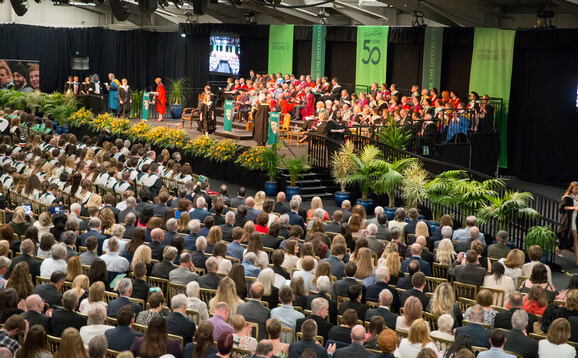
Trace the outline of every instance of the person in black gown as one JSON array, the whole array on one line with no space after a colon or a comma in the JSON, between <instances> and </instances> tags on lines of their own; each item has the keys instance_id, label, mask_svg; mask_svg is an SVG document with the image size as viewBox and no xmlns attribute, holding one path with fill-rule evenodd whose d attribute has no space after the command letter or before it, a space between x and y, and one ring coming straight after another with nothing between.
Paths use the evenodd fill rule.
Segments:
<instances>
[{"instance_id":1,"label":"person in black gown","mask_svg":"<svg viewBox=\"0 0 578 358\"><path fill-rule=\"evenodd\" d=\"M341 116L330 116L325 129L326 131L326 138L331 139L326 142L326 146L330 156L336 151L338 150L344 138L345 127L343 121L341 120Z\"/></svg>"},{"instance_id":2,"label":"person in black gown","mask_svg":"<svg viewBox=\"0 0 578 358\"><path fill-rule=\"evenodd\" d=\"M559 205L560 221L561 223L558 229L557 233L559 240L559 249L578 250L578 244L577 222L578 214L578 182L572 182L563 196ZM578 266L578 252L576 255L576 262ZM561 256L559 251L557 255Z\"/></svg>"},{"instance_id":3,"label":"person in black gown","mask_svg":"<svg viewBox=\"0 0 578 358\"><path fill-rule=\"evenodd\" d=\"M214 114L213 105L210 94L205 94L203 100L199 106L199 110L198 131L208 136L208 134L213 133L216 129L216 122Z\"/></svg>"}]
</instances>

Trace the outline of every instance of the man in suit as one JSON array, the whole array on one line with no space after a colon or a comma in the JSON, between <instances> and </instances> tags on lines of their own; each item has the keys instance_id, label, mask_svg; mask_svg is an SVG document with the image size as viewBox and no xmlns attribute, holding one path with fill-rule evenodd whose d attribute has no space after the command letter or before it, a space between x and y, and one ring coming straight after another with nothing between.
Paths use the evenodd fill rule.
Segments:
<instances>
[{"instance_id":1,"label":"man in suit","mask_svg":"<svg viewBox=\"0 0 578 358\"><path fill-rule=\"evenodd\" d=\"M139 262L134 265L133 272L135 276L134 280L132 282L133 291L132 292L131 297L141 299L146 302L148 298L150 291L151 286L147 283L146 279L147 269L145 262Z\"/></svg>"},{"instance_id":2,"label":"man in suit","mask_svg":"<svg viewBox=\"0 0 578 358\"><path fill-rule=\"evenodd\" d=\"M407 259L402 262L402 272L408 272L408 266L411 261L418 261L420 266L420 271L424 273L427 276L432 276L431 267L429 263L421 258L421 254L423 250L422 246L418 243L414 243L411 247L411 257Z\"/></svg>"},{"instance_id":3,"label":"man in suit","mask_svg":"<svg viewBox=\"0 0 578 358\"><path fill-rule=\"evenodd\" d=\"M279 238L280 231L281 229L281 225L277 222L275 221L269 225L268 233L267 234L262 236L262 238L263 246L269 248L274 249L278 249L281 241Z\"/></svg>"},{"instance_id":4,"label":"man in suit","mask_svg":"<svg viewBox=\"0 0 578 358\"><path fill-rule=\"evenodd\" d=\"M307 317L300 319L296 320L296 332L302 332L304 322L311 319L317 324L318 330L317 334L324 337L324 340L327 341L327 336L329 331L334 325L324 319L328 316L329 307L328 303L326 299L320 297L313 300L311 304L311 315ZM304 331L304 337L306 332Z\"/></svg>"},{"instance_id":5,"label":"man in suit","mask_svg":"<svg viewBox=\"0 0 578 358\"><path fill-rule=\"evenodd\" d=\"M196 202L197 208L190 212L190 220L197 219L201 222L204 222L205 217L209 216L210 214L206 209L206 202L204 198L199 196L196 200Z\"/></svg>"},{"instance_id":6,"label":"man in suit","mask_svg":"<svg viewBox=\"0 0 578 358\"><path fill-rule=\"evenodd\" d=\"M512 320L513 314L517 311L522 309L524 301L523 300L523 296L518 292L511 293L509 298L510 308L509 310L500 312L496 314L495 321L495 328L501 328L509 330L513 328L512 325ZM533 314L528 314L528 323L526 327L526 333L533 333L533 324L537 321L537 317Z\"/></svg>"},{"instance_id":7,"label":"man in suit","mask_svg":"<svg viewBox=\"0 0 578 358\"><path fill-rule=\"evenodd\" d=\"M345 266L345 278L336 281L334 285L335 291L338 296L347 296L348 294L349 287L353 285L360 285L354 277L357 270L357 266L354 261L349 261Z\"/></svg>"},{"instance_id":8,"label":"man in suit","mask_svg":"<svg viewBox=\"0 0 578 358\"><path fill-rule=\"evenodd\" d=\"M344 200L342 203L341 207L342 215L342 223L348 223L349 220L352 214L351 211L351 202L348 200Z\"/></svg>"},{"instance_id":9,"label":"man in suit","mask_svg":"<svg viewBox=\"0 0 578 358\"><path fill-rule=\"evenodd\" d=\"M310 294L307 298L306 309L311 310L311 306L314 299L319 298L323 298L329 303L328 309L329 321L336 326L337 322L338 308L336 301L331 299L327 296L331 291L331 283L327 276L320 276L316 283L318 292L315 294Z\"/></svg>"},{"instance_id":10,"label":"man in suit","mask_svg":"<svg viewBox=\"0 0 578 358\"><path fill-rule=\"evenodd\" d=\"M497 243L488 246L487 251L487 255L488 257L497 259L506 258L508 254L511 250L507 245L509 237L507 232L503 230L500 230L497 235ZM508 335L506 335L509 341ZM506 344L507 347L510 344Z\"/></svg>"},{"instance_id":11,"label":"man in suit","mask_svg":"<svg viewBox=\"0 0 578 358\"><path fill-rule=\"evenodd\" d=\"M385 247L385 243L377 239L376 236L378 231L377 226L376 224L369 224L368 226L367 224L366 237L369 245L369 249L373 252L377 254L379 258Z\"/></svg>"},{"instance_id":12,"label":"man in suit","mask_svg":"<svg viewBox=\"0 0 578 358\"><path fill-rule=\"evenodd\" d=\"M478 228L477 227L473 227L469 230L468 235L469 239L465 241L460 241L454 242L454 249L457 253L464 252L470 249L473 242L475 241L479 241L480 233ZM485 241L481 244L485 246Z\"/></svg>"},{"instance_id":13,"label":"man in suit","mask_svg":"<svg viewBox=\"0 0 578 358\"><path fill-rule=\"evenodd\" d=\"M78 256L78 252L75 251L75 247L76 241L77 238L75 233L72 231L65 231L61 236L62 240L66 246L67 252L66 261L68 262L69 259L73 256Z\"/></svg>"},{"instance_id":14,"label":"man in suit","mask_svg":"<svg viewBox=\"0 0 578 358\"><path fill-rule=\"evenodd\" d=\"M222 236L223 240L229 242L233 241L232 240L232 234L235 223L236 218L235 217L235 213L232 211L228 211L225 215L225 223L218 226L221 228Z\"/></svg>"},{"instance_id":15,"label":"man in suit","mask_svg":"<svg viewBox=\"0 0 578 358\"><path fill-rule=\"evenodd\" d=\"M377 215L377 226L378 232L377 230L376 238L380 240L391 241L391 235L389 231L388 224L388 220L387 215L383 212Z\"/></svg>"},{"instance_id":16,"label":"man in suit","mask_svg":"<svg viewBox=\"0 0 578 358\"><path fill-rule=\"evenodd\" d=\"M75 290L70 290L63 293L62 304L63 308L56 309L53 313L51 323L52 323L52 327L51 331L53 336L61 337L63 331L67 328L72 327L78 330L87 325L87 319L79 314L75 312L78 305L79 298Z\"/></svg>"},{"instance_id":17,"label":"man in suit","mask_svg":"<svg viewBox=\"0 0 578 358\"><path fill-rule=\"evenodd\" d=\"M176 210L178 206L179 201L185 199L187 194L187 191L183 188L184 189L179 189L177 198L173 199L170 203L170 207L175 209Z\"/></svg>"},{"instance_id":18,"label":"man in suit","mask_svg":"<svg viewBox=\"0 0 578 358\"><path fill-rule=\"evenodd\" d=\"M32 294L26 298L26 305L27 311L20 315L29 322L30 327L36 324L39 324L44 327L45 331L50 334L52 326L51 325L51 317L42 313L44 309L44 304L42 298L36 294Z\"/></svg>"},{"instance_id":19,"label":"man in suit","mask_svg":"<svg viewBox=\"0 0 578 358\"><path fill-rule=\"evenodd\" d=\"M465 254L465 259L463 253L459 254L457 259L448 270L448 275L454 277L456 282L474 285L479 287L483 285L483 282L486 275L486 271L483 267L479 266L477 252L473 250L468 250ZM466 261L466 265L462 265L462 261Z\"/></svg>"},{"instance_id":20,"label":"man in suit","mask_svg":"<svg viewBox=\"0 0 578 358\"><path fill-rule=\"evenodd\" d=\"M209 257L206 262L206 267L207 273L198 278L197 281L199 284L200 288L209 289L217 289L222 278L217 274L219 267L219 263L215 257Z\"/></svg>"},{"instance_id":21,"label":"man in suit","mask_svg":"<svg viewBox=\"0 0 578 358\"><path fill-rule=\"evenodd\" d=\"M91 236L97 237L98 243L97 254L102 256L102 248L104 241L107 237L100 233L101 227L101 220L98 218L91 218L89 221L89 228L90 230L85 233L81 236L81 246L86 246L86 239Z\"/></svg>"},{"instance_id":22,"label":"man in suit","mask_svg":"<svg viewBox=\"0 0 578 358\"><path fill-rule=\"evenodd\" d=\"M186 250L195 251L196 249L196 241L199 235L197 234L200 230L200 226L201 224L199 220L195 219L196 220L190 220L188 224L188 228L190 232L189 235L188 235L183 238L185 243L184 249Z\"/></svg>"},{"instance_id":23,"label":"man in suit","mask_svg":"<svg viewBox=\"0 0 578 358\"><path fill-rule=\"evenodd\" d=\"M412 278L415 273L420 271L420 266L418 261L416 260L412 260L408 265L408 271L409 275L398 279L397 286L399 288L407 290L411 290L413 288L412 279Z\"/></svg>"},{"instance_id":24,"label":"man in suit","mask_svg":"<svg viewBox=\"0 0 578 358\"><path fill-rule=\"evenodd\" d=\"M168 193L164 192L160 194L159 193L158 199L159 197L159 203L153 205L154 213L156 217L163 217L165 212L170 208L167 205L168 199L169 201L169 197Z\"/></svg>"},{"instance_id":25,"label":"man in suit","mask_svg":"<svg viewBox=\"0 0 578 358\"><path fill-rule=\"evenodd\" d=\"M538 358L538 341L527 336L526 330L528 323L528 313L523 310L516 310L512 316L512 330L505 332L506 342L503 349L518 354L526 358Z\"/></svg>"},{"instance_id":26,"label":"man in suit","mask_svg":"<svg viewBox=\"0 0 578 358\"><path fill-rule=\"evenodd\" d=\"M230 202L230 207L234 208L238 208L241 205L245 205L246 188L242 187L240 187L237 192L237 197L231 199Z\"/></svg>"},{"instance_id":27,"label":"man in suit","mask_svg":"<svg viewBox=\"0 0 578 358\"><path fill-rule=\"evenodd\" d=\"M118 217L120 210L115 207L116 200L114 196L111 194L107 194L103 196L103 201L105 205L101 210L102 212L102 209L106 208L110 209L113 213L117 222L119 222Z\"/></svg>"},{"instance_id":28,"label":"man in suit","mask_svg":"<svg viewBox=\"0 0 578 358\"><path fill-rule=\"evenodd\" d=\"M237 307L237 314L244 316L247 321L259 324L258 340L267 339L266 323L270 316L270 309L261 304L261 299L263 296L263 286L260 282L256 282L251 285L249 293L251 298L249 301L242 304Z\"/></svg>"},{"instance_id":29,"label":"man in suit","mask_svg":"<svg viewBox=\"0 0 578 358\"><path fill-rule=\"evenodd\" d=\"M286 202L286 196L284 192L278 192L276 199L275 205L273 210L275 213L284 214L290 211L290 210Z\"/></svg>"},{"instance_id":30,"label":"man in suit","mask_svg":"<svg viewBox=\"0 0 578 358\"><path fill-rule=\"evenodd\" d=\"M462 229L455 230L453 233L452 240L457 241L466 241L470 238L468 234L471 228L476 227L477 223L477 220L475 216L468 216L465 221L466 227ZM485 238L483 233L479 233L479 239L484 245L485 247Z\"/></svg>"},{"instance_id":31,"label":"man in suit","mask_svg":"<svg viewBox=\"0 0 578 358\"><path fill-rule=\"evenodd\" d=\"M163 254L164 250L167 246L162 243L164 235L163 230L159 228L156 228L151 231L151 241L150 245L151 251L151 258L156 260L163 261Z\"/></svg>"},{"instance_id":32,"label":"man in suit","mask_svg":"<svg viewBox=\"0 0 578 358\"><path fill-rule=\"evenodd\" d=\"M273 353L273 345L271 341L269 340L261 340L257 345L254 356L250 357L251 358L270 358L274 356Z\"/></svg>"},{"instance_id":33,"label":"man in suit","mask_svg":"<svg viewBox=\"0 0 578 358\"><path fill-rule=\"evenodd\" d=\"M260 268L256 266L257 260L255 253L251 252L249 252L244 255L243 260L241 264L245 269L245 276L250 277L258 277L259 274L261 270Z\"/></svg>"},{"instance_id":34,"label":"man in suit","mask_svg":"<svg viewBox=\"0 0 578 358\"><path fill-rule=\"evenodd\" d=\"M82 231L86 231L90 230L89 223L90 223L90 219L99 217L99 209L96 207L90 207L87 209L87 213L89 218L87 220L83 221L79 224L79 230Z\"/></svg>"},{"instance_id":35,"label":"man in suit","mask_svg":"<svg viewBox=\"0 0 578 358\"><path fill-rule=\"evenodd\" d=\"M176 247L170 246L166 246L163 251L163 260L160 262L155 264L152 269L151 276L165 279L169 280L169 275L171 271L176 270L176 267L172 264L176 259L178 252Z\"/></svg>"},{"instance_id":36,"label":"man in suit","mask_svg":"<svg viewBox=\"0 0 578 358\"><path fill-rule=\"evenodd\" d=\"M243 228L245 224L248 220L247 215L247 206L244 204L242 204L237 208L235 221L234 223L234 227L239 227Z\"/></svg>"},{"instance_id":37,"label":"man in suit","mask_svg":"<svg viewBox=\"0 0 578 358\"><path fill-rule=\"evenodd\" d=\"M345 256L346 250L344 245L339 244L334 246L331 250L331 255L320 261L324 261L328 262L331 266L332 275L336 277L338 281L344 276L345 264L343 261L343 257Z\"/></svg>"},{"instance_id":38,"label":"man in suit","mask_svg":"<svg viewBox=\"0 0 578 358\"><path fill-rule=\"evenodd\" d=\"M46 285L42 284L36 285L34 289L33 293L38 295L47 303L52 307L58 305L59 307L62 303L62 294L60 290L64 283L67 275L65 272L60 271L56 271L52 273L50 279L50 283Z\"/></svg>"},{"instance_id":39,"label":"man in suit","mask_svg":"<svg viewBox=\"0 0 578 358\"><path fill-rule=\"evenodd\" d=\"M142 309L141 305L130 301L129 297L130 298L132 294L132 281L128 278L124 278L119 282L117 290L119 294L119 298L117 298L109 302L108 307L107 316L115 318L119 309L124 306L129 305L134 306L135 314L138 315Z\"/></svg>"},{"instance_id":40,"label":"man in suit","mask_svg":"<svg viewBox=\"0 0 578 358\"><path fill-rule=\"evenodd\" d=\"M305 221L302 216L298 214L300 203L299 205L299 200L295 198L294 198L290 200L289 208L290 206L290 211L288 214L290 219L289 221L289 225L297 225L303 229L303 232L307 232L306 231Z\"/></svg>"},{"instance_id":41,"label":"man in suit","mask_svg":"<svg viewBox=\"0 0 578 358\"><path fill-rule=\"evenodd\" d=\"M197 238L196 243L196 251L194 251L191 255L191 259L193 263L193 265L197 268L207 269L206 264L206 262L208 258L204 253L207 247L207 241L205 237L202 236Z\"/></svg>"},{"instance_id":42,"label":"man in suit","mask_svg":"<svg viewBox=\"0 0 578 358\"><path fill-rule=\"evenodd\" d=\"M421 272L416 272L412 277L413 289L402 292L400 298L400 307L404 306L407 299L412 296L418 298L422 304L422 307L427 307L428 303L429 303L430 299L424 292L424 288L426 285L426 280L425 275Z\"/></svg>"},{"instance_id":43,"label":"man in suit","mask_svg":"<svg viewBox=\"0 0 578 358\"><path fill-rule=\"evenodd\" d=\"M33 283L37 282L36 281L36 277L40 275L40 268L41 264L38 260L34 258L34 251L35 247L33 242L31 239L27 239L22 242L21 246L21 250L22 254L13 258L11 261L11 264L9 268L9 274L5 276L8 280L9 275L17 264L21 262L26 262L28 265L30 273Z\"/></svg>"},{"instance_id":44,"label":"man in suit","mask_svg":"<svg viewBox=\"0 0 578 358\"><path fill-rule=\"evenodd\" d=\"M333 212L332 219L333 221L328 224L325 228L325 231L328 232L335 233L339 233L340 231L341 225L343 218L343 214L341 210L336 210Z\"/></svg>"},{"instance_id":45,"label":"man in suit","mask_svg":"<svg viewBox=\"0 0 578 358\"><path fill-rule=\"evenodd\" d=\"M325 93L325 94L322 98L323 102L328 101L326 100L334 101L339 100L342 93L342 88L340 84L339 86L338 80L336 77L331 80L332 85L331 92L329 93Z\"/></svg>"},{"instance_id":46,"label":"man in suit","mask_svg":"<svg viewBox=\"0 0 578 358\"><path fill-rule=\"evenodd\" d=\"M202 183L197 187L201 190L196 194L195 199L199 197L203 197L205 200L207 210L209 211L211 210L213 206L211 197L209 196L208 191L210 190L209 183L206 181Z\"/></svg>"},{"instance_id":47,"label":"man in suit","mask_svg":"<svg viewBox=\"0 0 578 358\"><path fill-rule=\"evenodd\" d=\"M171 307L173 312L168 316L166 318L167 333L182 337L185 344L192 342L196 327L195 323L189 320L186 315L187 297L183 294L178 294L171 298Z\"/></svg>"},{"instance_id":48,"label":"man in suit","mask_svg":"<svg viewBox=\"0 0 578 358\"><path fill-rule=\"evenodd\" d=\"M384 213L384 208L381 206L376 206L374 209L374 218L366 220L366 226L370 224L377 224L377 218L380 213Z\"/></svg>"},{"instance_id":49,"label":"man in suit","mask_svg":"<svg viewBox=\"0 0 578 358\"><path fill-rule=\"evenodd\" d=\"M429 251L429 243L425 237L421 235L416 238L415 243L419 244L422 248L422 250L420 256L424 261L428 262L428 263L432 268L433 264L433 259L434 255ZM406 254L406 255L410 253L409 250ZM433 242L431 242L432 246L433 248Z\"/></svg>"},{"instance_id":50,"label":"man in suit","mask_svg":"<svg viewBox=\"0 0 578 358\"><path fill-rule=\"evenodd\" d=\"M198 280L198 274L194 272L194 266L191 260L191 254L184 252L180 254L179 260L180 266L177 268L169 272L169 281L176 284L187 285L189 282Z\"/></svg>"},{"instance_id":51,"label":"man in suit","mask_svg":"<svg viewBox=\"0 0 578 358\"><path fill-rule=\"evenodd\" d=\"M467 334L471 338L472 346L479 346L484 347L490 349L490 332L481 325L484 318L484 311L482 305L476 304L470 311L469 315L469 319L471 323L469 325L456 328L455 333L456 338L460 334Z\"/></svg>"},{"instance_id":52,"label":"man in suit","mask_svg":"<svg viewBox=\"0 0 578 358\"><path fill-rule=\"evenodd\" d=\"M397 290L391 288L388 284L390 277L388 268L384 266L381 266L376 269L375 274L376 280L375 284L366 287L366 299L374 302L378 302L380 293L385 289L389 290L392 295L392 302L387 306L391 305L391 310L396 313L398 312L400 306L400 302L399 297Z\"/></svg>"},{"instance_id":53,"label":"man in suit","mask_svg":"<svg viewBox=\"0 0 578 358\"><path fill-rule=\"evenodd\" d=\"M307 349L313 350L317 358L328 358L327 350L315 341L315 336L319 335L318 320L313 316L309 316L312 318L309 318L298 320L298 325L297 327L303 334L301 341L296 341L289 345L289 358L300 358ZM331 347L335 347L334 343Z\"/></svg>"},{"instance_id":54,"label":"man in suit","mask_svg":"<svg viewBox=\"0 0 578 358\"><path fill-rule=\"evenodd\" d=\"M505 344L507 340L505 336L505 332L496 328L491 331L490 336L491 348L486 351L478 353L478 358L515 358L515 356L504 352Z\"/></svg>"},{"instance_id":55,"label":"man in suit","mask_svg":"<svg viewBox=\"0 0 578 358\"><path fill-rule=\"evenodd\" d=\"M397 315L391 312L391 306L393 299L393 290L389 289L383 289L379 295L379 308L371 309L367 310L365 317L365 321L369 322L373 316L378 315L383 317L388 328L395 330L396 327Z\"/></svg>"},{"instance_id":56,"label":"man in suit","mask_svg":"<svg viewBox=\"0 0 578 358\"><path fill-rule=\"evenodd\" d=\"M173 239L179 237L179 235L177 231L178 229L178 221L174 218L172 218L166 221L167 232L165 233L164 234L162 244L167 246L171 245L172 238Z\"/></svg>"},{"instance_id":57,"label":"man in suit","mask_svg":"<svg viewBox=\"0 0 578 358\"><path fill-rule=\"evenodd\" d=\"M91 236L86 239L85 245L86 244L87 251L83 253L79 256L82 265L86 265L90 266L96 259L100 259L97 253L98 245L98 241L95 236Z\"/></svg>"},{"instance_id":58,"label":"man in suit","mask_svg":"<svg viewBox=\"0 0 578 358\"><path fill-rule=\"evenodd\" d=\"M136 216L132 213L128 213L125 218L125 222L124 225L125 231L122 238L130 240L133 236L136 229L135 225L136 221Z\"/></svg>"},{"instance_id":59,"label":"man in suit","mask_svg":"<svg viewBox=\"0 0 578 358\"><path fill-rule=\"evenodd\" d=\"M118 218L118 222L122 223L125 222L126 214L130 213L134 214L136 219L138 219L140 215L140 212L136 210L137 203L135 198L131 196L126 199L126 202L127 208L119 213Z\"/></svg>"},{"instance_id":60,"label":"man in suit","mask_svg":"<svg viewBox=\"0 0 578 358\"><path fill-rule=\"evenodd\" d=\"M133 330L132 326L135 320L135 314L134 307L130 305L126 305L119 309L116 316L117 322L117 326L112 329L108 330L104 333L107 339L108 345L108 349L116 351L124 351L129 349L133 342L134 338L142 336L142 334Z\"/></svg>"},{"instance_id":61,"label":"man in suit","mask_svg":"<svg viewBox=\"0 0 578 358\"><path fill-rule=\"evenodd\" d=\"M418 215L419 217L418 210L415 208L410 208L408 211L408 217L410 218L410 222L404 227L404 235L407 237L408 234L415 234L416 225L421 220L418 220ZM432 231L430 226L428 222L424 221L427 224L429 236L433 235L432 234Z\"/></svg>"},{"instance_id":62,"label":"man in suit","mask_svg":"<svg viewBox=\"0 0 578 358\"><path fill-rule=\"evenodd\" d=\"M376 355L364 349L363 345L365 338L366 333L365 328L361 325L355 325L351 330L351 344L347 347L341 348L336 350L333 345L330 349L328 346L328 352L333 354L333 358L349 358L353 357L360 358L377 358Z\"/></svg>"},{"instance_id":63,"label":"man in suit","mask_svg":"<svg viewBox=\"0 0 578 358\"><path fill-rule=\"evenodd\" d=\"M239 227L235 227L232 231L232 241L227 247L227 251L226 255L230 257L236 258L242 261L243 259L243 255L244 247L240 244L243 234L243 229ZM233 212L229 212L228 214Z\"/></svg>"},{"instance_id":64,"label":"man in suit","mask_svg":"<svg viewBox=\"0 0 578 358\"><path fill-rule=\"evenodd\" d=\"M349 287L348 294L349 300L341 303L339 307L339 312L338 310L339 315L343 315L344 312L348 309L352 309L356 311L359 319L363 320L368 309L368 306L362 303L361 302L363 292L363 288L358 284Z\"/></svg>"},{"instance_id":65,"label":"man in suit","mask_svg":"<svg viewBox=\"0 0 578 358\"><path fill-rule=\"evenodd\" d=\"M256 222L256 218L259 213L263 211L255 209L254 210L255 201L253 197L249 196L250 197L247 197L245 201L245 205L247 206L247 216L246 214L247 219Z\"/></svg>"}]
</instances>

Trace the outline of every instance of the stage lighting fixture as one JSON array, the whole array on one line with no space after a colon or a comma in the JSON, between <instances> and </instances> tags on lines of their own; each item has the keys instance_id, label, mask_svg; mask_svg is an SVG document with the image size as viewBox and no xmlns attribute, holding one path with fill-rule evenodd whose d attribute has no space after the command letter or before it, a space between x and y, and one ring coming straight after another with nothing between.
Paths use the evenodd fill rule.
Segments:
<instances>
[{"instance_id":1,"label":"stage lighting fixture","mask_svg":"<svg viewBox=\"0 0 578 358\"><path fill-rule=\"evenodd\" d=\"M11 0L12 7L15 13L19 16L24 16L26 13L28 9L28 4L27 0Z\"/></svg>"},{"instance_id":2,"label":"stage lighting fixture","mask_svg":"<svg viewBox=\"0 0 578 358\"><path fill-rule=\"evenodd\" d=\"M535 27L546 28L555 28L555 25L552 24L552 19L555 15L555 13L547 8L543 10L538 10L537 15L538 18L535 23Z\"/></svg>"},{"instance_id":3,"label":"stage lighting fixture","mask_svg":"<svg viewBox=\"0 0 578 358\"><path fill-rule=\"evenodd\" d=\"M141 12L148 15L154 13L157 8L157 0L138 0L138 6Z\"/></svg>"},{"instance_id":4,"label":"stage lighting fixture","mask_svg":"<svg viewBox=\"0 0 578 358\"><path fill-rule=\"evenodd\" d=\"M35 0L36 3L40 4L42 1L43 0Z\"/></svg>"},{"instance_id":5,"label":"stage lighting fixture","mask_svg":"<svg viewBox=\"0 0 578 358\"><path fill-rule=\"evenodd\" d=\"M130 10L126 4L125 4L120 0L111 0L109 1L111 10L115 18L119 21L125 21L129 18L130 14Z\"/></svg>"}]
</instances>

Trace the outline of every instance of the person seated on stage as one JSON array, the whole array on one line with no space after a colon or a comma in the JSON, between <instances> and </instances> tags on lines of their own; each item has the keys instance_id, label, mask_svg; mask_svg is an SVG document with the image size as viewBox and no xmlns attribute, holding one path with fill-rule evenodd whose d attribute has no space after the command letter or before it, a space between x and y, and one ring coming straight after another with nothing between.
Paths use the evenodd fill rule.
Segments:
<instances>
[{"instance_id":1,"label":"person seated on stage","mask_svg":"<svg viewBox=\"0 0 578 358\"><path fill-rule=\"evenodd\" d=\"M248 113L251 111L250 100L249 96L247 94L247 90L244 88L240 88L239 93L240 91L240 96L235 103L238 107L239 118L241 122L246 122L248 119Z\"/></svg>"},{"instance_id":2,"label":"person seated on stage","mask_svg":"<svg viewBox=\"0 0 578 358\"><path fill-rule=\"evenodd\" d=\"M309 134L313 135L324 136L326 135L326 131L327 125L326 116L325 112L321 112L319 115L318 121L313 124L310 130L306 132L307 136L304 136L301 140L300 138L299 143L303 143L304 141L308 139Z\"/></svg>"}]
</instances>

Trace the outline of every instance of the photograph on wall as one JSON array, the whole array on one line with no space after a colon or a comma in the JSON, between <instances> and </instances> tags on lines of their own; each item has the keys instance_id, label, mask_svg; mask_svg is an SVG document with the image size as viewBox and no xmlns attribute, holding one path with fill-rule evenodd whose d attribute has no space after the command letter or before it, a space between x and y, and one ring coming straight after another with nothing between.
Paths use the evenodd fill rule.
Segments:
<instances>
[{"instance_id":1,"label":"photograph on wall","mask_svg":"<svg viewBox=\"0 0 578 358\"><path fill-rule=\"evenodd\" d=\"M0 89L13 89L22 92L32 92L37 89L40 89L40 70L39 61L29 60L4 60L0 59Z\"/></svg>"}]
</instances>

